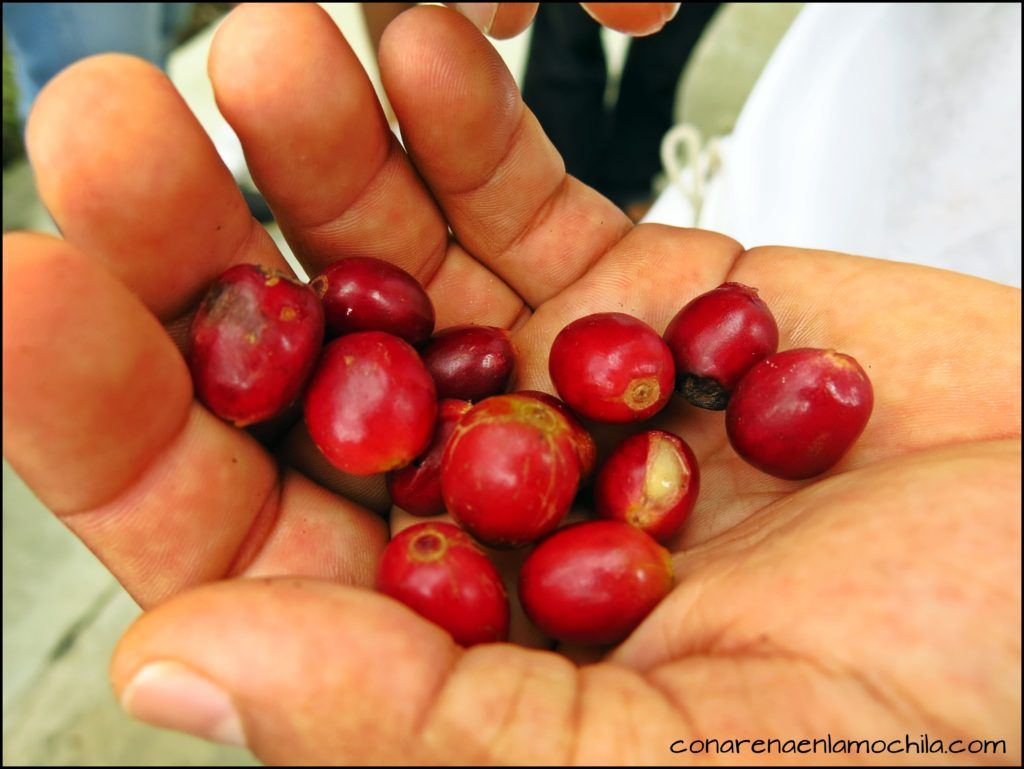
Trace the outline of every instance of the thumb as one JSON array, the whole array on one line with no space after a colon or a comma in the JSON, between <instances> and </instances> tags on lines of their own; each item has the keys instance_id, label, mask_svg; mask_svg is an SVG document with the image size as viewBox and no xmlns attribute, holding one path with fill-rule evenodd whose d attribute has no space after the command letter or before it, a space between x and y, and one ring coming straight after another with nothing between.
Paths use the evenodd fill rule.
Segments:
<instances>
[{"instance_id":1,"label":"thumb","mask_svg":"<svg viewBox=\"0 0 1024 769\"><path fill-rule=\"evenodd\" d=\"M116 650L110 673L116 694L129 714L157 726L181 730L204 738L246 746L263 762L292 764L481 762L536 759L560 762L572 758L579 679L578 668L559 655L497 643L466 650L456 647L447 634L391 599L363 590L318 581L281 578L219 582L181 594L143 615L126 633Z\"/></svg>"}]
</instances>

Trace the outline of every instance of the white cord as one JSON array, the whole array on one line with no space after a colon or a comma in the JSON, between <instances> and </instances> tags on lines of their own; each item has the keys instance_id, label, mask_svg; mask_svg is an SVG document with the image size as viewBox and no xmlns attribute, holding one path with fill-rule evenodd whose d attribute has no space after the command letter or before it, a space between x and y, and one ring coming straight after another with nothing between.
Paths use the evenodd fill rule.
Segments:
<instances>
[{"instance_id":1,"label":"white cord","mask_svg":"<svg viewBox=\"0 0 1024 769\"><path fill-rule=\"evenodd\" d=\"M712 137L704 146L699 130L691 124L679 124L671 128L662 139L660 150L662 164L670 182L678 187L686 199L690 202L693 212L693 220L690 226L698 226L708 183L721 168L722 164L721 145L718 137Z\"/></svg>"}]
</instances>

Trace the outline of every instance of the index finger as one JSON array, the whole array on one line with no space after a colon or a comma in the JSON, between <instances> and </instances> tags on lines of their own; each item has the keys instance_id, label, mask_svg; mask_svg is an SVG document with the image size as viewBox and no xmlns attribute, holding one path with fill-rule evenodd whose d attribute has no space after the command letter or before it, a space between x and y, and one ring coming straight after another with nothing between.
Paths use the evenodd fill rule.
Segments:
<instances>
[{"instance_id":1,"label":"index finger","mask_svg":"<svg viewBox=\"0 0 1024 769\"><path fill-rule=\"evenodd\" d=\"M680 3L580 3L584 10L602 25L616 31L635 36L649 35L658 31L678 13ZM506 3L444 3L467 17L486 34L495 39L506 39L518 35L528 27L536 14L539 3Z\"/></svg>"},{"instance_id":2,"label":"index finger","mask_svg":"<svg viewBox=\"0 0 1024 769\"><path fill-rule=\"evenodd\" d=\"M495 49L464 18L441 7L420 7L403 13L387 29L380 45L381 77L400 122L404 141L414 164L444 212L457 241L519 294L533 308L574 282L631 228L630 220L603 196L566 174L563 161L522 99L511 76Z\"/></svg>"},{"instance_id":3,"label":"index finger","mask_svg":"<svg viewBox=\"0 0 1024 769\"><path fill-rule=\"evenodd\" d=\"M167 77L150 63L122 54L106 54L79 61L57 76L42 90L28 121L25 141L41 197L66 240L105 265L165 323L181 318L195 306L213 279L235 262L252 262L291 272L268 234L250 215L243 198L213 144Z\"/></svg>"},{"instance_id":4,"label":"index finger","mask_svg":"<svg viewBox=\"0 0 1024 769\"><path fill-rule=\"evenodd\" d=\"M679 9L681 3L610 3L581 3L581 7L597 21L610 29L635 36L643 36L652 34L658 31L675 16Z\"/></svg>"}]
</instances>

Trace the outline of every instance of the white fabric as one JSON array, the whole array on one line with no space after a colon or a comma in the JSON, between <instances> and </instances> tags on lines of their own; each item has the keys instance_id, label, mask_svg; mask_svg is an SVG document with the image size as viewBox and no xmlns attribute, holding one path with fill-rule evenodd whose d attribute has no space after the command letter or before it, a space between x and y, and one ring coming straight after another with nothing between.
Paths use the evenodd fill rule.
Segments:
<instances>
[{"instance_id":1,"label":"white fabric","mask_svg":"<svg viewBox=\"0 0 1024 769\"><path fill-rule=\"evenodd\" d=\"M1021 6L1014 4L809 4L798 16L770 60L721 151L721 168L705 188L697 225L733 236L747 246L772 244L822 248L948 268L1020 287L1021 279ZM692 227L694 207L677 185L670 185L645 220Z\"/></svg>"}]
</instances>

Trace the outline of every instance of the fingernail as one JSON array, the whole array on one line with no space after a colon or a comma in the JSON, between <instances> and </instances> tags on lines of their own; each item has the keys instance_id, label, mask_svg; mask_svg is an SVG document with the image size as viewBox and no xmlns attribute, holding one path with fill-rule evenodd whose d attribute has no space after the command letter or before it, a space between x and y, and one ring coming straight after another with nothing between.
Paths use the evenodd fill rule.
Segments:
<instances>
[{"instance_id":1,"label":"fingernail","mask_svg":"<svg viewBox=\"0 0 1024 769\"><path fill-rule=\"evenodd\" d=\"M229 695L207 679L180 663L167 661L151 663L142 668L125 688L121 698L121 705L130 716L155 726L181 731L206 739L230 745L245 746L246 742L240 718Z\"/></svg>"},{"instance_id":2,"label":"fingernail","mask_svg":"<svg viewBox=\"0 0 1024 769\"><path fill-rule=\"evenodd\" d=\"M457 3L455 8L467 18L485 34L489 34L499 7L499 3Z\"/></svg>"}]
</instances>

